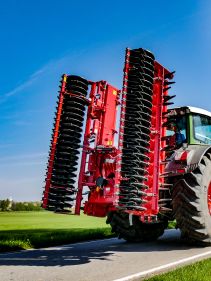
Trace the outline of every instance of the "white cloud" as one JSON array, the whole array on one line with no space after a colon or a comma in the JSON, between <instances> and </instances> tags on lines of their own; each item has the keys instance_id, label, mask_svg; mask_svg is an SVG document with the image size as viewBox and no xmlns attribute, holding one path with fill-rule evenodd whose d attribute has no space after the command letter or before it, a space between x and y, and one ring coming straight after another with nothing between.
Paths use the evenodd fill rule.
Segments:
<instances>
[{"instance_id":1,"label":"white cloud","mask_svg":"<svg viewBox=\"0 0 211 281\"><path fill-rule=\"evenodd\" d=\"M36 80L40 77L41 73L42 75L47 68L48 67L48 63L47 65L38 70L31 75L30 76L25 82L8 92L2 95L6 98L13 96L19 92L25 89L29 86Z\"/></svg>"},{"instance_id":2,"label":"white cloud","mask_svg":"<svg viewBox=\"0 0 211 281\"><path fill-rule=\"evenodd\" d=\"M8 161L13 161L18 162L20 163L21 161L26 162L26 160L31 160L39 158L44 158L42 157L46 158L48 154L45 152L39 152L37 153L32 153L23 155L21 154L22 155L9 156L0 158L0 164L6 163Z\"/></svg>"},{"instance_id":3,"label":"white cloud","mask_svg":"<svg viewBox=\"0 0 211 281\"><path fill-rule=\"evenodd\" d=\"M42 196L43 189L42 187L44 186L43 181L37 177L24 177L26 178L16 179L18 178L12 179L7 178L5 179L0 178L0 188L1 192L0 195L0 199L11 198L16 201L26 201L37 200L41 200Z\"/></svg>"},{"instance_id":4,"label":"white cloud","mask_svg":"<svg viewBox=\"0 0 211 281\"><path fill-rule=\"evenodd\" d=\"M35 166L42 166L47 163L47 158L48 154L46 153L33 153L31 154L21 155L9 156L0 158L0 167L3 168L21 167L26 166L24 167ZM1 145L0 147L1 149Z\"/></svg>"},{"instance_id":5,"label":"white cloud","mask_svg":"<svg viewBox=\"0 0 211 281\"><path fill-rule=\"evenodd\" d=\"M9 98L17 94L26 89L30 86L36 81L44 74L50 69L65 59L65 56L64 58L56 60L53 60L49 62L41 68L36 71L30 75L28 79L21 84L16 87L8 92L2 94L1 97L0 102L2 103L6 101Z\"/></svg>"},{"instance_id":6,"label":"white cloud","mask_svg":"<svg viewBox=\"0 0 211 281\"><path fill-rule=\"evenodd\" d=\"M0 158L0 198L7 198L11 197L15 200L20 200L18 201L27 200L40 200L41 198L42 188L44 185L46 164L47 160L47 153L39 152L35 153L30 153L21 155L17 155L5 157Z\"/></svg>"},{"instance_id":7,"label":"white cloud","mask_svg":"<svg viewBox=\"0 0 211 281\"><path fill-rule=\"evenodd\" d=\"M10 167L19 166L21 165L22 166L30 166L43 165L43 162L45 161L21 161L19 162L5 163L1 163L0 161L0 167L2 166L4 167L8 167L6 166Z\"/></svg>"},{"instance_id":8,"label":"white cloud","mask_svg":"<svg viewBox=\"0 0 211 281\"><path fill-rule=\"evenodd\" d=\"M36 81L36 77L31 77L33 78L28 78L30 79L26 81L22 84L18 86L12 90L4 94L4 96L7 97L5 98L10 97L23 90L29 86L34 82L35 79Z\"/></svg>"}]
</instances>

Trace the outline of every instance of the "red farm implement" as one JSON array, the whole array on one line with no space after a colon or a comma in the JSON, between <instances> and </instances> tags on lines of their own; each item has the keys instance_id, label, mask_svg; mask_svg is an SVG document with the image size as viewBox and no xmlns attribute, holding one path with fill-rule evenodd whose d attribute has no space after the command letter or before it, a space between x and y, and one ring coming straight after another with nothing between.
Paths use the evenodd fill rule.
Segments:
<instances>
[{"instance_id":1,"label":"red farm implement","mask_svg":"<svg viewBox=\"0 0 211 281\"><path fill-rule=\"evenodd\" d=\"M93 82L78 76L70 75L63 75L60 88L47 170L46 183L43 198L43 208L57 212L69 212L74 204L75 214L79 215L83 198L86 193L86 201L83 207L85 214L93 216L103 217L107 216L107 223L111 224L113 231L126 240L138 241L155 239L162 234L169 220L176 218L179 226L185 236L187 232L187 226L183 228L185 209L181 212L179 205L184 203L186 197L179 195L185 183L178 183L197 169L205 157L210 161L209 145L202 146L196 143L191 143L190 131L187 127L187 122L192 116L190 108L186 107L171 109L167 107L172 104L171 99L175 97L168 94L173 74L156 61L151 52L141 49L126 49L122 91L110 85L105 81ZM195 231L190 236L194 240L205 243L209 242L209 234L207 241L205 235L197 236ZM211 179L208 179L208 187L210 186ZM191 150L192 156L187 158ZM208 188L208 197L211 193Z\"/></svg>"}]
</instances>

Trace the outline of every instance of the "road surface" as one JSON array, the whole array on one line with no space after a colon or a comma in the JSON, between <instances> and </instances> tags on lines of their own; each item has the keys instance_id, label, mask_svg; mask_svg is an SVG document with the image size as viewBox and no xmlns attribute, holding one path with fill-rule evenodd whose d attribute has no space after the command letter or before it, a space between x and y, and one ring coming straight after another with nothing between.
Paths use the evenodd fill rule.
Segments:
<instances>
[{"instance_id":1,"label":"road surface","mask_svg":"<svg viewBox=\"0 0 211 281\"><path fill-rule=\"evenodd\" d=\"M180 234L178 230L167 230L163 236L156 242L151 243L137 244L127 243L116 238L67 245L36 250L32 250L10 253L0 254L0 280L3 281L94 281L113 281L140 280L152 273L160 272L179 265L211 256L211 247L204 248L187 246L179 240Z\"/></svg>"}]
</instances>

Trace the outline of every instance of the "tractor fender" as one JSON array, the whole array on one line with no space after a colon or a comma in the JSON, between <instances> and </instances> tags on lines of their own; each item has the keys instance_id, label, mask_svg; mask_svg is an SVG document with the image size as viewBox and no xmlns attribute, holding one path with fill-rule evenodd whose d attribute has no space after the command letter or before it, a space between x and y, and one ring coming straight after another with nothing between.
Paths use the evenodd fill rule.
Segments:
<instances>
[{"instance_id":1,"label":"tractor fender","mask_svg":"<svg viewBox=\"0 0 211 281\"><path fill-rule=\"evenodd\" d=\"M169 160L170 160L166 166L165 171L169 176L175 176L191 172L192 171L197 167L201 160L204 155L209 151L211 152L211 146L209 145L189 145L186 147L182 147L176 150L175 151L172 155Z\"/></svg>"}]
</instances>

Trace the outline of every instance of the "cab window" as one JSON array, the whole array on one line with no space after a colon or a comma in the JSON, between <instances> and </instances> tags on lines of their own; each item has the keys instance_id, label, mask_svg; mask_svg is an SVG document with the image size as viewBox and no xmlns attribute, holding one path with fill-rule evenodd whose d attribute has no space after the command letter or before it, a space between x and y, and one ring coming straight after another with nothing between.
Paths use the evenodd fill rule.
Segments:
<instances>
[{"instance_id":1,"label":"cab window","mask_svg":"<svg viewBox=\"0 0 211 281\"><path fill-rule=\"evenodd\" d=\"M169 143L167 142L168 145L173 145L177 147L183 146L182 145L182 144L187 142L187 137L186 128L187 124L186 119L186 115L177 115L179 116L175 116L172 121L167 128L167 130L166 135L171 138L169 138Z\"/></svg>"},{"instance_id":2,"label":"cab window","mask_svg":"<svg viewBox=\"0 0 211 281\"><path fill-rule=\"evenodd\" d=\"M174 121L169 125L171 126L168 126L167 131L167 136L171 136L175 134L177 132L182 133L180 134L184 134L183 135L186 140L186 116L179 115L177 116L176 116Z\"/></svg>"},{"instance_id":3,"label":"cab window","mask_svg":"<svg viewBox=\"0 0 211 281\"><path fill-rule=\"evenodd\" d=\"M201 143L207 144L211 144L211 117L206 116L197 114L194 114L193 117L193 132L195 140L196 140Z\"/></svg>"}]
</instances>

